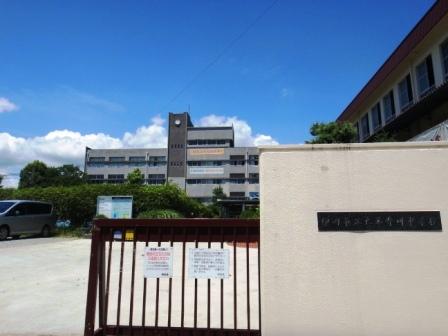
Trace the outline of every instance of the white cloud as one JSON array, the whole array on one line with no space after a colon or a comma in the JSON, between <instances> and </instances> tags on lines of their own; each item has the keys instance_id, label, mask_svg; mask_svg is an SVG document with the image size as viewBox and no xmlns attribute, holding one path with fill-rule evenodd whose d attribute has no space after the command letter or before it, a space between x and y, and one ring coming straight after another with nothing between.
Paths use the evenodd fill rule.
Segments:
<instances>
[{"instance_id":1,"label":"white cloud","mask_svg":"<svg viewBox=\"0 0 448 336\"><path fill-rule=\"evenodd\" d=\"M18 106L6 98L2 97L0 97L0 113L13 111L18 110Z\"/></svg>"},{"instance_id":2,"label":"white cloud","mask_svg":"<svg viewBox=\"0 0 448 336\"><path fill-rule=\"evenodd\" d=\"M19 174L9 175L6 173L2 173L4 174L0 174L1 175L3 176L3 180L2 181L1 186L7 188L17 187L17 186L19 182Z\"/></svg>"},{"instance_id":3,"label":"white cloud","mask_svg":"<svg viewBox=\"0 0 448 336\"><path fill-rule=\"evenodd\" d=\"M164 121L159 115L151 119L152 122L150 126L143 126L138 128L135 133L126 132L123 137L123 141L124 147L138 147L142 148L151 147L158 147L162 148L167 146L167 132L164 126Z\"/></svg>"},{"instance_id":4,"label":"white cloud","mask_svg":"<svg viewBox=\"0 0 448 336\"><path fill-rule=\"evenodd\" d=\"M248 146L271 145L276 145L279 143L269 135L259 134L253 134L252 129L246 121L238 119L237 117L232 117L218 116L213 114L202 118L198 121L198 126L231 126L233 125L235 133L235 146Z\"/></svg>"},{"instance_id":5,"label":"white cloud","mask_svg":"<svg viewBox=\"0 0 448 336\"><path fill-rule=\"evenodd\" d=\"M83 165L85 152L85 147L98 148L165 148L167 144L167 130L165 126L165 120L159 116L155 116L148 125L139 127L133 132L125 132L121 138L115 137L102 133L83 134L69 130L54 130L43 136L25 138L15 136L5 132L0 132L0 174L5 175L3 186L17 186L18 180L18 174L24 165L34 160L40 160L51 166L67 164ZM229 117L211 115L201 118L197 126L221 126L234 125L236 146L254 146L272 144L279 144L271 136L262 134L253 134L251 128L246 121L241 120L236 117Z\"/></svg>"},{"instance_id":6,"label":"white cloud","mask_svg":"<svg viewBox=\"0 0 448 336\"><path fill-rule=\"evenodd\" d=\"M0 174L6 175L2 185L6 186L16 186L18 181L17 174L24 165L34 160L40 160L50 165L74 164L82 167L85 153L85 147L98 148L111 148L142 147L154 148L161 147L166 147L167 139L166 130L164 126L164 120L158 116L153 118L151 124L138 128L134 133L126 132L121 139L102 133L84 134L68 130L58 130L52 131L43 136L26 138L14 136L8 133L0 132Z\"/></svg>"}]
</instances>

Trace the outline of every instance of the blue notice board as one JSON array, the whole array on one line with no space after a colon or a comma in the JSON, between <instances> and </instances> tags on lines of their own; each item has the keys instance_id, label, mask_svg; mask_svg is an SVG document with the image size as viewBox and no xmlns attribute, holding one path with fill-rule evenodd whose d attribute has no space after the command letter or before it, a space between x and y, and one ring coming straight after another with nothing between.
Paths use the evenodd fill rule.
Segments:
<instances>
[{"instance_id":1,"label":"blue notice board","mask_svg":"<svg viewBox=\"0 0 448 336\"><path fill-rule=\"evenodd\" d=\"M133 196L98 196L97 201L97 215L103 215L111 219L123 219L132 218L132 212Z\"/></svg>"}]
</instances>

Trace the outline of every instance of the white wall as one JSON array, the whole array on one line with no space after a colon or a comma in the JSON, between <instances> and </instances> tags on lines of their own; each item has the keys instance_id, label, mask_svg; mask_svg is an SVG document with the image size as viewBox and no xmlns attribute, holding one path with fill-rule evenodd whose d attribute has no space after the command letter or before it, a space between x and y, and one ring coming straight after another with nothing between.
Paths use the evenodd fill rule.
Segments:
<instances>
[{"instance_id":1,"label":"white wall","mask_svg":"<svg viewBox=\"0 0 448 336\"><path fill-rule=\"evenodd\" d=\"M261 179L261 248L262 336L297 335L315 336L322 335L360 336L405 335L448 335L448 143L401 143L395 144L319 145L262 148L260 171ZM418 210L441 210L443 232L318 232L317 211L332 211Z\"/></svg>"}]
</instances>

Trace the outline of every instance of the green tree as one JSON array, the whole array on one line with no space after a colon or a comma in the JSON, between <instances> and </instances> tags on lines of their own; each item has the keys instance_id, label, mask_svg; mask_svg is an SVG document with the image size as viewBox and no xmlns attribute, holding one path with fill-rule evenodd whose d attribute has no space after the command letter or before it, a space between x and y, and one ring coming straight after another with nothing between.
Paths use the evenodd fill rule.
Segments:
<instances>
[{"instance_id":1,"label":"green tree","mask_svg":"<svg viewBox=\"0 0 448 336\"><path fill-rule=\"evenodd\" d=\"M84 183L84 173L77 167L71 164L58 167L49 167L43 162L37 160L30 163L23 168L20 173L19 188L43 187L56 186L70 186L79 185Z\"/></svg>"},{"instance_id":2,"label":"green tree","mask_svg":"<svg viewBox=\"0 0 448 336\"><path fill-rule=\"evenodd\" d=\"M137 168L132 171L132 172L128 174L127 179L128 183L132 185L142 185L144 182L144 177L140 169Z\"/></svg>"},{"instance_id":3,"label":"green tree","mask_svg":"<svg viewBox=\"0 0 448 336\"><path fill-rule=\"evenodd\" d=\"M213 188L212 195L212 203L207 206L207 207L209 211L210 212L209 217L219 217L221 214L221 205L218 204L218 200L226 199L227 197L221 186L220 186Z\"/></svg>"},{"instance_id":4,"label":"green tree","mask_svg":"<svg viewBox=\"0 0 448 336\"><path fill-rule=\"evenodd\" d=\"M72 164L64 165L56 168L57 172L57 176L54 181L51 181L52 185L59 186L70 186L79 185L85 183L84 173L76 166Z\"/></svg>"},{"instance_id":5,"label":"green tree","mask_svg":"<svg viewBox=\"0 0 448 336\"><path fill-rule=\"evenodd\" d=\"M348 122L330 122L326 123L315 123L310 127L310 132L313 138L305 143L312 144L318 144L341 143L350 143L355 142L357 132L355 128L352 123Z\"/></svg>"},{"instance_id":6,"label":"green tree","mask_svg":"<svg viewBox=\"0 0 448 336\"><path fill-rule=\"evenodd\" d=\"M42 187L46 187L51 185L51 180L55 178L58 174L55 168L50 168L43 162L37 160L28 164L22 169L20 173L19 188Z\"/></svg>"},{"instance_id":7,"label":"green tree","mask_svg":"<svg viewBox=\"0 0 448 336\"><path fill-rule=\"evenodd\" d=\"M224 189L220 186L216 187L215 187L212 192L212 203L216 205L218 200L221 199L226 199L227 197L227 196L223 190Z\"/></svg>"},{"instance_id":8,"label":"green tree","mask_svg":"<svg viewBox=\"0 0 448 336\"><path fill-rule=\"evenodd\" d=\"M0 188L2 188L2 183L4 176L2 175L0 175Z\"/></svg>"}]
</instances>

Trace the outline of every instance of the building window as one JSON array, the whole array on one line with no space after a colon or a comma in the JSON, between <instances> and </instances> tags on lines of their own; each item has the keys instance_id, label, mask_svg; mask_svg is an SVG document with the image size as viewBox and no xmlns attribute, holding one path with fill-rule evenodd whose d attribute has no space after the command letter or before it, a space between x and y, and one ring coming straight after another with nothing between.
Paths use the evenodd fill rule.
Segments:
<instances>
[{"instance_id":1,"label":"building window","mask_svg":"<svg viewBox=\"0 0 448 336\"><path fill-rule=\"evenodd\" d=\"M230 165L237 166L241 165L245 165L245 156L243 155L231 155L230 158Z\"/></svg>"},{"instance_id":2,"label":"building window","mask_svg":"<svg viewBox=\"0 0 448 336\"><path fill-rule=\"evenodd\" d=\"M219 185L223 184L224 181L221 179L187 179L187 184L215 184Z\"/></svg>"},{"instance_id":3,"label":"building window","mask_svg":"<svg viewBox=\"0 0 448 336\"><path fill-rule=\"evenodd\" d=\"M408 74L398 85L399 97L399 101L401 110L405 109L411 105L413 101L413 97L411 79L410 75Z\"/></svg>"},{"instance_id":4,"label":"building window","mask_svg":"<svg viewBox=\"0 0 448 336\"><path fill-rule=\"evenodd\" d=\"M108 177L108 182L111 183L124 183L125 179L124 174L109 174Z\"/></svg>"},{"instance_id":5,"label":"building window","mask_svg":"<svg viewBox=\"0 0 448 336\"><path fill-rule=\"evenodd\" d=\"M229 175L230 181L230 183L235 184L244 184L245 182L245 174L237 173L232 173Z\"/></svg>"},{"instance_id":6,"label":"building window","mask_svg":"<svg viewBox=\"0 0 448 336\"><path fill-rule=\"evenodd\" d=\"M166 157L164 156L149 156L148 165L151 166L165 166L166 164Z\"/></svg>"},{"instance_id":7,"label":"building window","mask_svg":"<svg viewBox=\"0 0 448 336\"><path fill-rule=\"evenodd\" d=\"M383 97L383 104L385 121L386 123L395 118L395 110L394 95L392 89L387 95Z\"/></svg>"},{"instance_id":8,"label":"building window","mask_svg":"<svg viewBox=\"0 0 448 336\"><path fill-rule=\"evenodd\" d=\"M107 163L105 161L105 157L90 157L88 161L88 166L93 167L104 167Z\"/></svg>"},{"instance_id":9,"label":"building window","mask_svg":"<svg viewBox=\"0 0 448 336\"><path fill-rule=\"evenodd\" d=\"M103 162L105 161L105 157L90 157L89 160L89 162Z\"/></svg>"},{"instance_id":10,"label":"building window","mask_svg":"<svg viewBox=\"0 0 448 336\"><path fill-rule=\"evenodd\" d=\"M249 155L249 160L248 164L250 165L254 165L258 166L259 162L259 156L257 155Z\"/></svg>"},{"instance_id":11,"label":"building window","mask_svg":"<svg viewBox=\"0 0 448 336\"><path fill-rule=\"evenodd\" d=\"M416 67L417 85L420 96L423 96L431 90L435 84L433 67L432 58L430 54L427 58Z\"/></svg>"},{"instance_id":12,"label":"building window","mask_svg":"<svg viewBox=\"0 0 448 336\"><path fill-rule=\"evenodd\" d=\"M443 65L443 70L445 79L448 79L448 39L444 42L442 43L441 48L441 54Z\"/></svg>"},{"instance_id":13,"label":"building window","mask_svg":"<svg viewBox=\"0 0 448 336\"><path fill-rule=\"evenodd\" d=\"M250 173L249 176L249 183L252 184L259 184L259 173Z\"/></svg>"},{"instance_id":14,"label":"building window","mask_svg":"<svg viewBox=\"0 0 448 336\"><path fill-rule=\"evenodd\" d=\"M129 159L130 166L135 167L142 167L146 165L146 161L145 156L130 156Z\"/></svg>"},{"instance_id":15,"label":"building window","mask_svg":"<svg viewBox=\"0 0 448 336\"><path fill-rule=\"evenodd\" d=\"M153 185L157 185L164 184L166 180L164 174L148 174L148 178L147 183Z\"/></svg>"},{"instance_id":16,"label":"building window","mask_svg":"<svg viewBox=\"0 0 448 336\"><path fill-rule=\"evenodd\" d=\"M205 140L188 140L188 145L193 146L209 146L226 145L226 144L228 141L229 140L221 139L209 139Z\"/></svg>"},{"instance_id":17,"label":"building window","mask_svg":"<svg viewBox=\"0 0 448 336\"><path fill-rule=\"evenodd\" d=\"M117 157L109 157L109 161L112 162L123 162L125 161L125 157L124 156L121 156Z\"/></svg>"},{"instance_id":18,"label":"building window","mask_svg":"<svg viewBox=\"0 0 448 336\"><path fill-rule=\"evenodd\" d=\"M221 166L223 165L223 161L219 161L215 160L217 161L188 161L187 164L189 166L199 166L212 167Z\"/></svg>"},{"instance_id":19,"label":"building window","mask_svg":"<svg viewBox=\"0 0 448 336\"><path fill-rule=\"evenodd\" d=\"M245 192L230 192L229 195L230 198L235 199L245 199Z\"/></svg>"},{"instance_id":20,"label":"building window","mask_svg":"<svg viewBox=\"0 0 448 336\"><path fill-rule=\"evenodd\" d=\"M380 105L378 102L371 110L371 114L373 130L375 131L381 128L382 124L381 111Z\"/></svg>"},{"instance_id":21,"label":"building window","mask_svg":"<svg viewBox=\"0 0 448 336\"><path fill-rule=\"evenodd\" d=\"M96 174L98 175L88 175L88 179L89 183L103 183L104 181L104 175L100 175Z\"/></svg>"},{"instance_id":22,"label":"building window","mask_svg":"<svg viewBox=\"0 0 448 336\"><path fill-rule=\"evenodd\" d=\"M148 174L148 178L151 179L165 179L165 175L163 174Z\"/></svg>"},{"instance_id":23,"label":"building window","mask_svg":"<svg viewBox=\"0 0 448 336\"><path fill-rule=\"evenodd\" d=\"M370 137L370 128L369 123L368 114L366 114L362 117L361 121L362 139L366 139L369 135Z\"/></svg>"}]
</instances>

